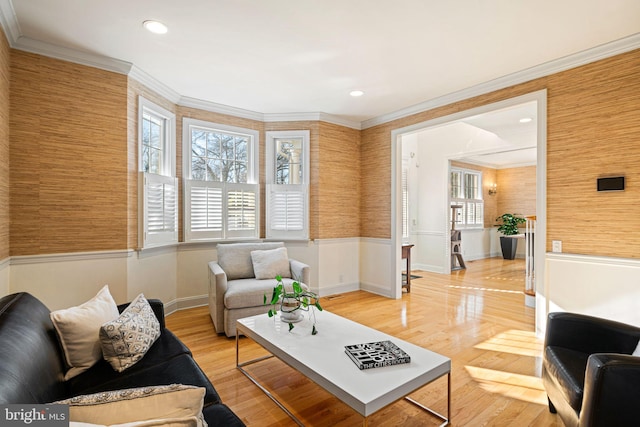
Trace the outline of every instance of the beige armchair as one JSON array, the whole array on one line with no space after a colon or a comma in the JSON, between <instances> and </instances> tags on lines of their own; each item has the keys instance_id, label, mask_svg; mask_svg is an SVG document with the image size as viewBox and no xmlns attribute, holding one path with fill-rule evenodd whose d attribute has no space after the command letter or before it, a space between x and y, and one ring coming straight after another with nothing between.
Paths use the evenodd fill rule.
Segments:
<instances>
[{"instance_id":1,"label":"beige armchair","mask_svg":"<svg viewBox=\"0 0 640 427\"><path fill-rule=\"evenodd\" d=\"M270 242L266 243L245 243L221 244L217 245L218 260L209 263L209 310L217 333L224 333L229 337L236 336L236 320L245 317L268 312L270 306L264 305L264 294L269 298L276 283L275 276L279 274L283 277L283 283L290 286L293 281L298 281L304 288L308 289L310 270L309 266L293 259L289 259L283 242Z\"/></svg>"}]
</instances>

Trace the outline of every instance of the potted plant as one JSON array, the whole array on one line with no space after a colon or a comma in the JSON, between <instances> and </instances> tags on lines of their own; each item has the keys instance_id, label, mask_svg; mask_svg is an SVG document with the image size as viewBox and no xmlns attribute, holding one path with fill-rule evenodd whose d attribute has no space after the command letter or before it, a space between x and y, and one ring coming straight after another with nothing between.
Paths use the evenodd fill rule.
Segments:
<instances>
[{"instance_id":1,"label":"potted plant","mask_svg":"<svg viewBox=\"0 0 640 427\"><path fill-rule=\"evenodd\" d=\"M504 235L500 237L501 248L504 260L505 259L513 260L515 257L518 239L510 237L519 234L518 225L526 222L524 218L518 214L506 213L496 218L496 221L501 219L501 223L498 227L498 231Z\"/></svg>"},{"instance_id":2,"label":"potted plant","mask_svg":"<svg viewBox=\"0 0 640 427\"><path fill-rule=\"evenodd\" d=\"M302 319L302 312L311 310L313 318L312 336L317 334L315 314L314 309L323 310L318 297L315 293L303 289L299 282L295 281L292 284L292 291L286 292L281 276L276 276L277 283L273 290L271 299L267 301L267 294L264 295L264 304L273 306L268 312L268 316L273 318L277 313L277 305L280 304L281 320L289 324L289 332L294 328L294 324Z\"/></svg>"}]
</instances>

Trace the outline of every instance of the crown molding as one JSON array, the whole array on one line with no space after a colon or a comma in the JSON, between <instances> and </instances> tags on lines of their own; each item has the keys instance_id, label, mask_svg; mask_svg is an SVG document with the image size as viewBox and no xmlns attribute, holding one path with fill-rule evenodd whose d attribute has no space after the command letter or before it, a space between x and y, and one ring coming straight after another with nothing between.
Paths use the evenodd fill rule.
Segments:
<instances>
[{"instance_id":1,"label":"crown molding","mask_svg":"<svg viewBox=\"0 0 640 427\"><path fill-rule=\"evenodd\" d=\"M129 77L137 81L173 103L178 104L181 99L181 95L170 87L158 80L133 64L128 74Z\"/></svg>"},{"instance_id":2,"label":"crown molding","mask_svg":"<svg viewBox=\"0 0 640 427\"><path fill-rule=\"evenodd\" d=\"M311 112L309 113L265 113L263 122L281 122L304 121L323 121L329 123L360 130L361 128L361 123L349 120L330 114L319 112Z\"/></svg>"},{"instance_id":3,"label":"crown molding","mask_svg":"<svg viewBox=\"0 0 640 427\"><path fill-rule=\"evenodd\" d=\"M104 56L62 47L23 36L11 0L0 0L0 22L11 48L17 49L127 75L147 86L178 105L265 122L318 120L360 130L372 127L436 108L488 93L590 63L595 61L640 48L640 32L627 37L551 61L483 83L386 114L363 121L359 123L326 113L263 113L183 96L131 63Z\"/></svg>"},{"instance_id":4,"label":"crown molding","mask_svg":"<svg viewBox=\"0 0 640 427\"><path fill-rule=\"evenodd\" d=\"M22 36L17 39L12 47L16 49L33 53L78 64L127 75L132 67L131 63L100 55L80 51L59 46L49 43Z\"/></svg>"},{"instance_id":5,"label":"crown molding","mask_svg":"<svg viewBox=\"0 0 640 427\"><path fill-rule=\"evenodd\" d=\"M0 0L0 24L3 28L10 46L14 47L15 42L19 39L22 34L20 28L11 0Z\"/></svg>"},{"instance_id":6,"label":"crown molding","mask_svg":"<svg viewBox=\"0 0 640 427\"><path fill-rule=\"evenodd\" d=\"M362 130L422 112L502 89L583 65L640 48L640 32L630 36L551 61L517 72L458 91L454 92L387 114L363 121Z\"/></svg>"},{"instance_id":7,"label":"crown molding","mask_svg":"<svg viewBox=\"0 0 640 427\"><path fill-rule=\"evenodd\" d=\"M264 121L264 114L262 113L231 106L194 98L182 96L178 102L178 105L186 107L195 108L211 112L217 113L259 121Z\"/></svg>"}]
</instances>

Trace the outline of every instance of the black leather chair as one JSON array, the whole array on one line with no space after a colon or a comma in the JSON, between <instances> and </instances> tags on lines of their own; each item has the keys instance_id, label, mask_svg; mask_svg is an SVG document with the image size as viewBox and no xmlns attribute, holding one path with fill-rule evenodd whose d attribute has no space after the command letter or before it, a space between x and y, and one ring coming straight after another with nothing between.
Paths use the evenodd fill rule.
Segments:
<instances>
[{"instance_id":1,"label":"black leather chair","mask_svg":"<svg viewBox=\"0 0 640 427\"><path fill-rule=\"evenodd\" d=\"M550 412L558 414L567 427L585 427L604 426L609 427L636 426L640 425L640 357L632 356L640 338L640 328L625 324L604 319L571 313L549 313L543 357L542 380L548 396Z\"/></svg>"}]
</instances>

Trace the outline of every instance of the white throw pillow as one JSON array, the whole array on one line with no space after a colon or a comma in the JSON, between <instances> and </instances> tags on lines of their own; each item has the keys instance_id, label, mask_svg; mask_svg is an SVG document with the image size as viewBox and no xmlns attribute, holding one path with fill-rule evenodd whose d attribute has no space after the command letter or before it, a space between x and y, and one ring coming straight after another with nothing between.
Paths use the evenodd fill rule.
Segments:
<instances>
[{"instance_id":1,"label":"white throw pillow","mask_svg":"<svg viewBox=\"0 0 640 427\"><path fill-rule=\"evenodd\" d=\"M63 348L67 364L71 367L65 376L65 381L87 370L102 358L102 353L99 335L100 327L105 323L118 318L119 314L117 306L109 291L107 284L92 299L76 307L51 312L50 317L58 334L59 339Z\"/></svg>"},{"instance_id":2,"label":"white throw pillow","mask_svg":"<svg viewBox=\"0 0 640 427\"><path fill-rule=\"evenodd\" d=\"M291 278L290 265L286 247L282 247L276 249L251 251L251 258L256 279L273 279L279 275L284 278Z\"/></svg>"},{"instance_id":3,"label":"white throw pillow","mask_svg":"<svg viewBox=\"0 0 640 427\"><path fill-rule=\"evenodd\" d=\"M162 386L153 386L103 392L79 396L53 403L69 405L69 417L71 422L78 423L104 425L108 426L119 425L181 425L194 425L201 426L205 425L202 414L205 392L205 388L188 385L174 384Z\"/></svg>"},{"instance_id":4,"label":"white throw pillow","mask_svg":"<svg viewBox=\"0 0 640 427\"><path fill-rule=\"evenodd\" d=\"M146 353L160 335L160 327L159 322L150 305L143 294L139 294L122 313L118 318L102 325L99 332L103 356L106 361L110 363L114 370L121 372L138 362Z\"/></svg>"},{"instance_id":5,"label":"white throw pillow","mask_svg":"<svg viewBox=\"0 0 640 427\"><path fill-rule=\"evenodd\" d=\"M640 358L640 339L636 348L632 354L634 356L639 356Z\"/></svg>"}]
</instances>

